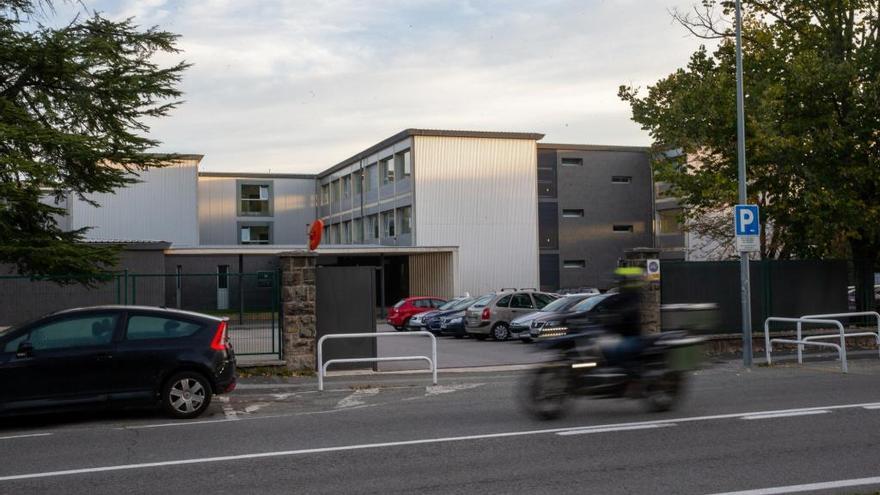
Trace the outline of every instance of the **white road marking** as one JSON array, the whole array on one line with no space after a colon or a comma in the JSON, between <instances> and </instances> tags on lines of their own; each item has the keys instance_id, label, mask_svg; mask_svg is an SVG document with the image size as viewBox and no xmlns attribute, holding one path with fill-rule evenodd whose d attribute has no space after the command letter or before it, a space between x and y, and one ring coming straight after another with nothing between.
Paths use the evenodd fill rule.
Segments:
<instances>
[{"instance_id":1,"label":"white road marking","mask_svg":"<svg viewBox=\"0 0 880 495\"><path fill-rule=\"evenodd\" d=\"M379 393L380 389L376 388L369 388L367 389L360 389L355 391L346 397L340 400L335 407L336 409L347 408L366 404L364 400L367 397L374 396Z\"/></svg>"},{"instance_id":2,"label":"white road marking","mask_svg":"<svg viewBox=\"0 0 880 495\"><path fill-rule=\"evenodd\" d=\"M718 493L712 495L772 495L796 493L827 490L869 485L876 485L880 484L880 477L871 477L867 478L863 478L795 485L784 486L731 492Z\"/></svg>"},{"instance_id":3,"label":"white road marking","mask_svg":"<svg viewBox=\"0 0 880 495\"><path fill-rule=\"evenodd\" d=\"M234 410L229 403L229 397L222 395L218 396L218 400L223 404L222 408L225 416L227 420L238 420L237 414Z\"/></svg>"},{"instance_id":4,"label":"white road marking","mask_svg":"<svg viewBox=\"0 0 880 495\"><path fill-rule=\"evenodd\" d=\"M244 412L247 413L252 413L270 404L264 402L262 403L256 403L245 407Z\"/></svg>"},{"instance_id":5,"label":"white road marking","mask_svg":"<svg viewBox=\"0 0 880 495\"><path fill-rule=\"evenodd\" d=\"M583 430L590 427L580 426L538 430L532 430L453 437L434 438L403 441L350 445L333 447L280 451L215 457L184 459L168 461L107 466L2 476L0 482L8 481L116 471L199 464L266 458L383 448L455 442L561 433L562 432ZM880 403L861 403L787 410L724 414L696 417L674 418L662 420L616 424L596 425L591 428L597 429L601 428L605 429L649 425L673 425L680 423L744 417L796 411L827 410L861 408L869 406L880 406ZM794 490L790 487L776 488L767 490L779 490L784 488L789 491L751 492L742 492L735 495L758 495L778 493L789 493L824 489L820 488L799 489L798 487L815 485L797 485ZM873 484L875 477L870 479L842 481L832 483L855 483L851 485L842 484L838 487L853 486L860 484ZM253 419L266 419L266 415ZM181 422L174 425L192 424ZM833 484L830 488L839 486Z\"/></svg>"},{"instance_id":6,"label":"white road marking","mask_svg":"<svg viewBox=\"0 0 880 495\"><path fill-rule=\"evenodd\" d=\"M873 405L865 406L862 408L869 410L875 410L880 409L880 404L876 405Z\"/></svg>"},{"instance_id":7,"label":"white road marking","mask_svg":"<svg viewBox=\"0 0 880 495\"><path fill-rule=\"evenodd\" d=\"M271 394L272 397L277 400L285 400L298 394L294 393L277 393L275 394Z\"/></svg>"},{"instance_id":8,"label":"white road marking","mask_svg":"<svg viewBox=\"0 0 880 495\"><path fill-rule=\"evenodd\" d=\"M830 412L832 411L820 409L818 410L792 411L788 412L765 414L760 414L745 416L742 417L743 420L754 420L769 419L790 417L831 413Z\"/></svg>"},{"instance_id":9,"label":"white road marking","mask_svg":"<svg viewBox=\"0 0 880 495\"><path fill-rule=\"evenodd\" d=\"M0 440L8 440L26 438L41 437L50 436L54 433L38 433L36 434L25 434L8 436L0 437Z\"/></svg>"},{"instance_id":10,"label":"white road marking","mask_svg":"<svg viewBox=\"0 0 880 495\"><path fill-rule=\"evenodd\" d=\"M651 424L614 427L596 427L560 432L555 434L562 436L580 435L587 434L613 432L638 430L649 429L662 428L676 426L674 423L667 423L665 424Z\"/></svg>"},{"instance_id":11,"label":"white road marking","mask_svg":"<svg viewBox=\"0 0 880 495\"><path fill-rule=\"evenodd\" d=\"M425 396L433 396L476 388L485 384L481 383L474 383L472 384L439 385L431 386L427 386Z\"/></svg>"}]
</instances>

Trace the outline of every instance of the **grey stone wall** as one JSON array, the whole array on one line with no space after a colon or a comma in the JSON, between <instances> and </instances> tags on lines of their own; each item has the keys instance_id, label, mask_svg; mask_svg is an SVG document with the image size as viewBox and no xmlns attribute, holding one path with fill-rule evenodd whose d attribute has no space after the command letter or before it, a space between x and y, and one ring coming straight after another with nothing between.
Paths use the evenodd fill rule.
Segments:
<instances>
[{"instance_id":1,"label":"grey stone wall","mask_svg":"<svg viewBox=\"0 0 880 495\"><path fill-rule=\"evenodd\" d=\"M315 371L316 364L316 254L297 254L295 255L281 255L279 260L282 271L282 303L284 323L283 350L286 365L290 370Z\"/></svg>"},{"instance_id":2,"label":"grey stone wall","mask_svg":"<svg viewBox=\"0 0 880 495\"><path fill-rule=\"evenodd\" d=\"M661 281L647 281L642 291L641 310L641 325L644 332L649 333L659 333L661 330L660 320L661 286ZM646 271L647 260L653 258L659 258L659 250L651 248L636 248L638 249L626 250L624 257L624 264L627 266L639 267Z\"/></svg>"}]
</instances>

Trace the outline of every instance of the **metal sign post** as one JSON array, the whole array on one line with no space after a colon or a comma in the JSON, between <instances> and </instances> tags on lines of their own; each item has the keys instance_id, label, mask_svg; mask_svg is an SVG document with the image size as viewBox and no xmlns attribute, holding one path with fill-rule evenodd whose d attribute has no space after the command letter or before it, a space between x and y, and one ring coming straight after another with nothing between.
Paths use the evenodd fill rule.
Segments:
<instances>
[{"instance_id":1,"label":"metal sign post","mask_svg":"<svg viewBox=\"0 0 880 495\"><path fill-rule=\"evenodd\" d=\"M736 82L737 104L737 144L738 166L739 204L747 204L745 150L744 106L743 83L742 40L742 15L741 0L736 0ZM741 291L743 346L743 363L745 367L752 367L752 341L749 270L749 257L747 251L740 251Z\"/></svg>"}]
</instances>

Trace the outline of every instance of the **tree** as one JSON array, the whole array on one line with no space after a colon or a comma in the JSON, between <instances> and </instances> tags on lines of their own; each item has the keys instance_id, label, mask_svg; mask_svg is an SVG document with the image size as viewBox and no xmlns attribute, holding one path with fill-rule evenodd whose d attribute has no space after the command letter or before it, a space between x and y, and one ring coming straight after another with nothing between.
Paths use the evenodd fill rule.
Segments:
<instances>
[{"instance_id":1,"label":"tree","mask_svg":"<svg viewBox=\"0 0 880 495\"><path fill-rule=\"evenodd\" d=\"M762 257L793 258L818 258L851 254L857 271L857 292L860 308L873 303L872 273L880 251L880 33L880 3L876 0L743 0L744 18L743 41L749 200L762 206L762 223L772 226L772 234L762 238ZM690 220L735 203L737 173L734 26L731 21L734 1L705 0L690 13L674 12L674 18L696 36L718 41L712 53L704 46L691 56L689 64L650 86L646 95L640 95L637 88L621 86L619 96L631 105L634 120L652 135L656 151L681 150L681 154L655 153L654 166L659 179L672 183L672 192L680 197Z\"/></svg>"},{"instance_id":2,"label":"tree","mask_svg":"<svg viewBox=\"0 0 880 495\"><path fill-rule=\"evenodd\" d=\"M100 272L115 265L117 249L81 243L88 229L64 231L57 221L66 212L58 203L66 197L88 201L88 194L110 192L138 181L136 172L163 165L175 157L145 153L160 143L146 136L149 130L145 120L164 116L178 104L181 93L176 87L188 64L181 62L169 67L161 67L152 60L158 53L177 53L176 35L154 28L140 30L130 18L116 23L95 13L56 29L38 22L55 13L51 4L34 0L0 0L0 263L15 265L19 272L33 276L71 274L54 280L63 283L75 281L89 284L100 278Z\"/></svg>"}]
</instances>

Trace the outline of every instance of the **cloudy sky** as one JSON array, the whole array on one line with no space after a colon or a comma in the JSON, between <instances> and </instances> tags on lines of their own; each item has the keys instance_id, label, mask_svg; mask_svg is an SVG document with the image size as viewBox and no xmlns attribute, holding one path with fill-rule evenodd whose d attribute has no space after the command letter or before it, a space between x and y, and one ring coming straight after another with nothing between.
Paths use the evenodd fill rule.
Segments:
<instances>
[{"instance_id":1,"label":"cloudy sky","mask_svg":"<svg viewBox=\"0 0 880 495\"><path fill-rule=\"evenodd\" d=\"M547 142L635 145L649 145L648 136L629 120L629 108L615 97L620 84L646 85L682 66L700 43L671 21L669 9L690 7L697 0L532 0L510 1L444 0L326 0L307 2L288 0L84 0L86 6L113 18L134 17L141 26L156 25L181 35L182 58L195 64L184 76L185 103L169 117L153 124L153 135L163 142L162 151L206 154L201 169L213 171L290 172L318 172L399 131L408 127L542 132Z\"/></svg>"}]
</instances>

